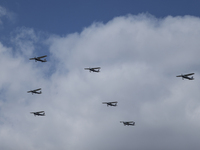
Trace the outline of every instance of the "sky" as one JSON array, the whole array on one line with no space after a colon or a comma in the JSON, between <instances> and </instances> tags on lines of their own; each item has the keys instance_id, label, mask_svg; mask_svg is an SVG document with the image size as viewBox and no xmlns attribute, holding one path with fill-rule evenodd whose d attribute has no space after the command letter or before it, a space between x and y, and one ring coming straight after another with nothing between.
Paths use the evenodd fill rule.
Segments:
<instances>
[{"instance_id":1,"label":"sky","mask_svg":"<svg viewBox=\"0 0 200 150\"><path fill-rule=\"evenodd\" d=\"M88 0L84 1L41 0L29 1L19 0L11 1L1 0L0 5L0 66L1 70L0 77L0 149L5 150L41 150L45 149L52 150L64 150L68 149L79 150L103 150L107 149L112 150L144 150L148 149L153 150L189 149L198 150L200 146L199 140L200 136L199 130L200 126L200 96L199 92L200 86L199 52L200 26L200 14L198 7L200 2L194 0L186 1L139 0L93 1ZM194 73L194 80L181 79L175 76L186 73ZM46 55L47 62L43 63L29 60L29 58ZM83 69L87 67L102 67L99 73L91 72ZM118 107L108 107L101 102L118 101ZM31 94L26 91L42 88L42 95ZM33 117L32 111L45 111L46 115ZM134 121L136 126L125 126L119 121Z\"/></svg>"}]
</instances>

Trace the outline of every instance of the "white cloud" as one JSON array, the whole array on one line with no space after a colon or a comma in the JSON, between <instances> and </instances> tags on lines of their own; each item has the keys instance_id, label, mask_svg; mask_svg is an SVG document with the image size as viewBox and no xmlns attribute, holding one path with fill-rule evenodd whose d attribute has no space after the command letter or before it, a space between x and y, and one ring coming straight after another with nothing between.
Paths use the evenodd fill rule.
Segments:
<instances>
[{"instance_id":1,"label":"white cloud","mask_svg":"<svg viewBox=\"0 0 200 150\"><path fill-rule=\"evenodd\" d=\"M199 118L200 108L198 89L200 89L199 83L200 71L198 67L200 63L199 57L200 19L192 16L176 17L169 16L160 20L150 15L141 14L136 16L130 15L121 17L117 17L105 24L101 23L94 23L89 27L85 28L81 33L75 33L61 37L52 35L46 42L32 29L26 29L18 30L17 35L11 40L17 45L10 47L6 47L0 43L0 66L1 70L0 79L0 87L1 91L0 102L0 148L3 149L77 149L144 149L186 149L190 148L195 149L199 149L199 144L198 140L200 136L198 132L200 124ZM34 62L28 60L42 44L48 44L50 54L47 59L47 63ZM195 72L195 81L182 80L176 77L177 74ZM29 114L29 111L46 110L46 117L35 117ZM95 67L99 66L102 68L100 73L90 73L83 69L86 67ZM132 120L136 122L136 127L124 127L119 121ZM38 87L42 87L42 95L32 95L25 92ZM118 107L106 107L106 105L102 105L102 101L119 101ZM48 69L52 69L51 74L46 74L49 73Z\"/></svg>"}]
</instances>

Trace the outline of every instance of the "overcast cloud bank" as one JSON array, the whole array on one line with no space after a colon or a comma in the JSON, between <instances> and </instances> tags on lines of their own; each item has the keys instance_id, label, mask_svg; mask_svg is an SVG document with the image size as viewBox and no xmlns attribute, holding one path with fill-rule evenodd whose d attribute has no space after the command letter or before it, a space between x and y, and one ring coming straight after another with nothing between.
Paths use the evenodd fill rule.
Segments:
<instances>
[{"instance_id":1,"label":"overcast cloud bank","mask_svg":"<svg viewBox=\"0 0 200 150\"><path fill-rule=\"evenodd\" d=\"M7 47L0 43L1 76L0 81L0 148L6 150L13 149L28 150L57 149L61 150L68 149L78 150L83 149L113 149L118 150L125 149L129 150L136 149L143 150L147 149L158 150L181 149L185 150L189 148L195 150L199 149L200 145L198 141L200 134L198 130L200 126L199 116L200 112L200 96L199 92L200 86L199 54L200 24L200 19L192 16L176 17L169 16L160 20L148 14L140 14L117 17L105 24L97 22L86 28L80 33L73 33L62 37L57 35L50 35L48 39L43 39L32 29L24 29L18 30L17 35L12 38L13 46ZM42 55L42 51L36 53L37 49L41 49L41 44L48 49L47 63L29 61L29 57L34 57L37 53ZM194 81L183 80L176 78L177 74L195 72ZM28 112L45 110L46 117L34 117ZM43 93L39 95L31 95L25 91L41 87ZM98 67L102 68L100 73L90 73L83 69L87 67ZM118 107L107 107L101 104L105 101L118 101ZM136 121L136 127L124 127L119 121Z\"/></svg>"}]
</instances>

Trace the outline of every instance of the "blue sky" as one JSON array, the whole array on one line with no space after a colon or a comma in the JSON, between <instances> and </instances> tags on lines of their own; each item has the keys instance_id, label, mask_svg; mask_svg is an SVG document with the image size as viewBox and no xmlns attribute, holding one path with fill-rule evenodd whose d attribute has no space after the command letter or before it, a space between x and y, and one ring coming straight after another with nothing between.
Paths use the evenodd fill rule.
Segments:
<instances>
[{"instance_id":1,"label":"blue sky","mask_svg":"<svg viewBox=\"0 0 200 150\"><path fill-rule=\"evenodd\" d=\"M41 30L45 32L49 32L55 34L64 35L69 33L78 32L82 31L83 28L90 25L96 21L105 23L117 16L123 16L128 14L132 14L136 15L140 13L145 13L147 12L159 18L165 17L169 15L176 16L180 15L181 16L187 15L200 16L199 7L200 2L197 0L169 0L165 1L161 0L100 0L76 0L72 1L62 0L37 0L33 1L29 0L11 0L9 1L5 0L1 0L0 5L6 8L16 14L16 20L15 24L11 26L8 24L5 25L9 27L4 29L12 30L12 27L21 27L23 26L36 29L37 30Z\"/></svg>"},{"instance_id":2,"label":"blue sky","mask_svg":"<svg viewBox=\"0 0 200 150\"><path fill-rule=\"evenodd\" d=\"M191 1L135 0L79 1L25 0L0 0L0 7L0 137L0 149L5 150L15 149L20 150L64 150L68 149L77 150L123 150L130 150L134 149L141 150L179 150L199 150L200 129L200 96L199 92L200 86L199 51L200 43L200 20L199 1ZM194 80L183 80L175 76L186 73L194 73ZM43 55L47 55L45 63L29 60L29 58ZM93 73L83 69L87 67L101 67L100 73ZM44 110L46 117L34 117L30 112ZM108 107L101 102L118 101L118 107ZM38 95L26 92L38 88L42 88L42 94ZM135 121L136 126L125 126L119 121Z\"/></svg>"}]
</instances>

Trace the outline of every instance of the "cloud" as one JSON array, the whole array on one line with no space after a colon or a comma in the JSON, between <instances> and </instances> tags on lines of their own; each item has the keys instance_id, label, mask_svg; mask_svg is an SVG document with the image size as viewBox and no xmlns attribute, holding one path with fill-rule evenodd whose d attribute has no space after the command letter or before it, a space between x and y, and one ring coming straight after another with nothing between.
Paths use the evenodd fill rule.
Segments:
<instances>
[{"instance_id":1,"label":"cloud","mask_svg":"<svg viewBox=\"0 0 200 150\"><path fill-rule=\"evenodd\" d=\"M199 116L200 111L199 94L199 58L200 19L192 16L167 17L160 19L148 14L140 14L117 17L105 24L97 22L86 28L80 33L73 33L65 36L51 35L45 40L32 29L23 28L17 30L16 35L12 38L13 44L9 48L0 43L0 65L1 69L0 88L1 93L0 100L0 149L7 149L67 149L134 149L150 149L154 150L163 149L199 149L199 136L198 130L200 125ZM48 50L47 63L42 63L27 60L34 54L41 54L46 51L36 51L42 47ZM182 80L176 77L177 74L195 72L195 81ZM45 110L46 117L34 117L28 112ZM39 95L31 95L25 91L41 87L43 93ZM101 73L91 73L83 69L87 67L97 67L101 67ZM105 101L118 101L118 107L109 107L101 104ZM136 121L136 127L125 127L119 121Z\"/></svg>"},{"instance_id":2,"label":"cloud","mask_svg":"<svg viewBox=\"0 0 200 150\"><path fill-rule=\"evenodd\" d=\"M0 17L1 17L6 15L6 9L0 6ZM0 24L2 24L2 21L0 21Z\"/></svg>"},{"instance_id":3,"label":"cloud","mask_svg":"<svg viewBox=\"0 0 200 150\"><path fill-rule=\"evenodd\" d=\"M16 14L15 14L12 12L1 6L0 7L0 25L2 25L4 21L3 19L5 18L11 22L15 22L16 18Z\"/></svg>"}]
</instances>

